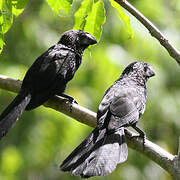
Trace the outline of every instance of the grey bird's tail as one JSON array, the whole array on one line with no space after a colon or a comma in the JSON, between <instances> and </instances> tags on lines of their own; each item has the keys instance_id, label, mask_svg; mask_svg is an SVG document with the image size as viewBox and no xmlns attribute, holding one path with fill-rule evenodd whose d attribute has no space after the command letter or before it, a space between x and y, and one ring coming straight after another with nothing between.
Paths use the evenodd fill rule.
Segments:
<instances>
[{"instance_id":1,"label":"grey bird's tail","mask_svg":"<svg viewBox=\"0 0 180 180\"><path fill-rule=\"evenodd\" d=\"M128 150L127 145L125 141L124 129L123 127L113 132L107 132L107 130L105 129L101 129L95 128L89 136L70 154L64 161L59 168L63 171L72 171L73 176L74 175L78 175L84 178L88 178L94 176L104 176L110 173L116 168L117 164L123 163L127 158L128 154Z\"/></svg>"},{"instance_id":2,"label":"grey bird's tail","mask_svg":"<svg viewBox=\"0 0 180 180\"><path fill-rule=\"evenodd\" d=\"M2 113L0 116L0 139L4 136L6 135L9 130L15 123L23 112L30 101L31 99L31 95L26 93L19 93L11 103Z\"/></svg>"}]
</instances>

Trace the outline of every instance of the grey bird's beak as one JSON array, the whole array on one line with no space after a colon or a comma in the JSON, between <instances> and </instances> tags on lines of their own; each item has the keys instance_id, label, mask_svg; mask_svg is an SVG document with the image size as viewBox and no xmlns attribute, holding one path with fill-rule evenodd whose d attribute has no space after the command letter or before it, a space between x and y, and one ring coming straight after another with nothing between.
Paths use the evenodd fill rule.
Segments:
<instances>
[{"instance_id":1,"label":"grey bird's beak","mask_svg":"<svg viewBox=\"0 0 180 180\"><path fill-rule=\"evenodd\" d=\"M94 36L86 32L85 31L85 36L81 41L82 44L85 45L89 45L87 46L92 45L97 43L97 41Z\"/></svg>"},{"instance_id":2,"label":"grey bird's beak","mask_svg":"<svg viewBox=\"0 0 180 180\"><path fill-rule=\"evenodd\" d=\"M155 71L154 70L150 65L146 71L146 73L147 77L151 77L155 76Z\"/></svg>"}]
</instances>

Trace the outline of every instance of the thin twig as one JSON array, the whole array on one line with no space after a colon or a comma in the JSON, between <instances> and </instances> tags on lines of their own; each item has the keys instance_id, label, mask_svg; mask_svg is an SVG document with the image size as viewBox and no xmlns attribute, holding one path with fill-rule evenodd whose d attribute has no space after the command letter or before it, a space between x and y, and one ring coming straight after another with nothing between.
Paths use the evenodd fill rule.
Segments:
<instances>
[{"instance_id":1,"label":"thin twig","mask_svg":"<svg viewBox=\"0 0 180 180\"><path fill-rule=\"evenodd\" d=\"M180 65L180 53L173 45L169 43L168 39L164 36L156 26L151 22L141 13L127 1L125 0L114 0L123 7L130 13L140 21L149 31L151 35L157 39L160 43L168 52L170 56L176 60L179 65Z\"/></svg>"},{"instance_id":2,"label":"thin twig","mask_svg":"<svg viewBox=\"0 0 180 180\"><path fill-rule=\"evenodd\" d=\"M180 180L180 175L179 171L180 169L180 165L177 160L177 156L175 156L169 153L157 145L153 143L146 139L144 143L144 148L143 146L143 142L141 138L133 137L134 133L128 130L126 130L126 139L129 147L140 152L158 164L164 169L171 174L174 178L178 179L179 178ZM77 104L72 104L66 101L65 99L58 96L56 96L48 100L44 105L47 107L54 109L67 115L82 123L92 127L96 127L96 113L93 112ZM0 88L14 92L18 92L20 88L21 84L21 81L7 77L7 76L0 75Z\"/></svg>"}]
</instances>

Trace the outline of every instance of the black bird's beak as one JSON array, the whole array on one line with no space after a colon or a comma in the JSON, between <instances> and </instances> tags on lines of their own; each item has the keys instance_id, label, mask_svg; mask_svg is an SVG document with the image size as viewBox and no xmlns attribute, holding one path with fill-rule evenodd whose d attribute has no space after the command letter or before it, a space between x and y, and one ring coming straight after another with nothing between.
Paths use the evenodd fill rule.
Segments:
<instances>
[{"instance_id":1,"label":"black bird's beak","mask_svg":"<svg viewBox=\"0 0 180 180\"><path fill-rule=\"evenodd\" d=\"M151 77L155 76L155 71L154 70L150 65L146 71L146 73L147 77Z\"/></svg>"},{"instance_id":2,"label":"black bird's beak","mask_svg":"<svg viewBox=\"0 0 180 180\"><path fill-rule=\"evenodd\" d=\"M97 42L97 41L94 36L88 33L86 33L87 39L88 40L90 45L96 44Z\"/></svg>"},{"instance_id":3,"label":"black bird's beak","mask_svg":"<svg viewBox=\"0 0 180 180\"><path fill-rule=\"evenodd\" d=\"M84 45L89 45L87 46L92 45L97 43L97 41L94 36L86 32L85 33L85 38L84 36L82 40L81 41L81 43Z\"/></svg>"}]
</instances>

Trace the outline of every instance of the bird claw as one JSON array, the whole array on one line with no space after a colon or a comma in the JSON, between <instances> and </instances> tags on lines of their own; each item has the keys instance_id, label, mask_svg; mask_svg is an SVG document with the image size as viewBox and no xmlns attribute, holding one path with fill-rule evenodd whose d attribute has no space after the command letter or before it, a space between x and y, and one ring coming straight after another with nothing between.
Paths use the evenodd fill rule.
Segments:
<instances>
[{"instance_id":1,"label":"bird claw","mask_svg":"<svg viewBox=\"0 0 180 180\"><path fill-rule=\"evenodd\" d=\"M71 102L70 107L70 112L72 112L73 103L78 104L76 100L74 100L76 99L71 96L64 94L60 94L60 96L65 98L70 104Z\"/></svg>"},{"instance_id":2,"label":"bird claw","mask_svg":"<svg viewBox=\"0 0 180 180\"><path fill-rule=\"evenodd\" d=\"M70 103L73 103L78 104L76 100L74 100L76 99L71 96L67 95L63 97L65 97Z\"/></svg>"},{"instance_id":3,"label":"bird claw","mask_svg":"<svg viewBox=\"0 0 180 180\"><path fill-rule=\"evenodd\" d=\"M143 139L143 149L144 151L144 146L146 137L147 136L143 133L138 136Z\"/></svg>"},{"instance_id":4,"label":"bird claw","mask_svg":"<svg viewBox=\"0 0 180 180\"><path fill-rule=\"evenodd\" d=\"M146 135L142 134L138 135L134 135L130 138L141 138L143 142L143 152L145 148L144 144L145 146Z\"/></svg>"},{"instance_id":5,"label":"bird claw","mask_svg":"<svg viewBox=\"0 0 180 180\"><path fill-rule=\"evenodd\" d=\"M78 103L72 96L72 99L69 99L69 102L73 104L73 103L78 104Z\"/></svg>"},{"instance_id":6,"label":"bird claw","mask_svg":"<svg viewBox=\"0 0 180 180\"><path fill-rule=\"evenodd\" d=\"M70 106L70 112L72 112L73 106L73 104L78 104L76 100L72 97L69 97L67 100L71 103Z\"/></svg>"},{"instance_id":7,"label":"bird claw","mask_svg":"<svg viewBox=\"0 0 180 180\"><path fill-rule=\"evenodd\" d=\"M139 137L143 139L143 150L144 152L144 147L146 136L145 132L138 127L137 128L136 124L133 124L132 126L139 134L140 135L136 135L132 137Z\"/></svg>"}]
</instances>

